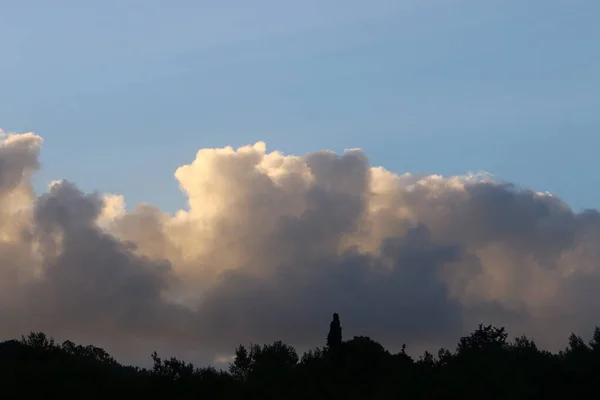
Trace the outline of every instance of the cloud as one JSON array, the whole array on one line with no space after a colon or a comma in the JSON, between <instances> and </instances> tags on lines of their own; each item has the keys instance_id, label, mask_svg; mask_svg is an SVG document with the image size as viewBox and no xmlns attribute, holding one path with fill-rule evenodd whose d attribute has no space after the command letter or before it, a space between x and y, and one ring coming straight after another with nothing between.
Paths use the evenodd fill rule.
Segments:
<instances>
[{"instance_id":1,"label":"cloud","mask_svg":"<svg viewBox=\"0 0 600 400\"><path fill-rule=\"evenodd\" d=\"M454 345L460 335L471 331L478 322L505 325L511 333L532 335L541 345L554 350L564 346L569 332L591 333L600 304L595 294L600 286L600 213L594 210L576 213L558 198L498 181L486 173L453 176L398 174L371 165L362 150L346 150L341 156L326 150L296 157L268 151L262 142L242 148L201 149L192 162L177 169L174 176L188 199L188 208L171 214L144 203L127 210L122 195L83 192L72 182L55 180L41 196L34 193L30 182L37 168L42 139L33 133L1 136L0 152L0 336L7 338L40 329L56 337L99 344L125 362L144 363L153 349L200 362L224 361L238 344L271 342L280 339L303 349L323 344L332 312L340 312L346 337L356 334L369 335L393 350L405 343L417 350Z\"/></svg>"}]
</instances>

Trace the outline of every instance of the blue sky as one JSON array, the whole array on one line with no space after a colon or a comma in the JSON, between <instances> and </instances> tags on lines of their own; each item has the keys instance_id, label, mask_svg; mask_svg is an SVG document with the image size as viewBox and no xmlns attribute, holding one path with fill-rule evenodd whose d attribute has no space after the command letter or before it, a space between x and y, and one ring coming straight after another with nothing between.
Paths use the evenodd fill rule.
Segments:
<instances>
[{"instance_id":1,"label":"blue sky","mask_svg":"<svg viewBox=\"0 0 600 400\"><path fill-rule=\"evenodd\" d=\"M0 127L7 131L34 131L45 138L38 184L40 189L53 179L68 178L84 189L124 194L130 206L143 200L170 211L185 205L172 174L177 167L193 160L197 148L235 146L265 140L269 149L298 154L323 149L363 148L373 163L397 172L426 172L450 175L485 169L503 179L561 196L576 209L600 206L600 177L596 170L596 153L600 145L600 3L596 0L399 0L207 1L105 0L101 2L22 0L0 0Z\"/></svg>"}]
</instances>

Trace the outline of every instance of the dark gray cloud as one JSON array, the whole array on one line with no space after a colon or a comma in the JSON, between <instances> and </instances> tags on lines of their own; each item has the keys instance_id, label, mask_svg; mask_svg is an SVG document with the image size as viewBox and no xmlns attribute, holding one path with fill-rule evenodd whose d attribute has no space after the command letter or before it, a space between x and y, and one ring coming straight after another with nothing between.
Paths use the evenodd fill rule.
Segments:
<instances>
[{"instance_id":1,"label":"dark gray cloud","mask_svg":"<svg viewBox=\"0 0 600 400\"><path fill-rule=\"evenodd\" d=\"M38 197L31 189L30 178L37 169L41 138L30 134L5 137L0 145L0 327L0 333L6 338L39 329L57 337L100 344L124 361L143 362L154 349L202 362L229 355L238 343L261 343L281 339L302 349L323 345L331 313L340 312L345 335L368 335L395 350L405 343L415 350L452 345L481 321L505 325L512 334L532 334L541 345L554 349L564 345L569 331L590 332L600 309L595 293L600 286L600 214L593 210L575 214L561 199L476 175L457 177L398 175L371 166L361 150L350 150L339 156L330 152L318 152L299 157L267 152L263 143L236 149L207 149L199 151L194 161L174 173L189 201L189 208L172 215L145 204L126 212L120 196L81 192L72 182L56 182Z\"/></svg>"}]
</instances>

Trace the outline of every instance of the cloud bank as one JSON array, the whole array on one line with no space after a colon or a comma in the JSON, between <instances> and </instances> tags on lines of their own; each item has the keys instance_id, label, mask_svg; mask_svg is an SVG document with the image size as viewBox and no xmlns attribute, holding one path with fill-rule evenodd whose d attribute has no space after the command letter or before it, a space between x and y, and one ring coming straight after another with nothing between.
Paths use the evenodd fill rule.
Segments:
<instances>
[{"instance_id":1,"label":"cloud bank","mask_svg":"<svg viewBox=\"0 0 600 400\"><path fill-rule=\"evenodd\" d=\"M188 200L188 207L172 215L144 203L127 210L122 195L81 192L73 182L54 181L45 193L37 196L30 182L38 167L42 138L32 133L2 135L0 145L0 336L7 339L38 329L59 338L99 344L125 362L143 363L154 349L201 362L226 359L238 343L264 343L280 339L302 349L323 344L332 312L340 312L345 335L367 334L393 350L405 343L417 350L452 345L481 322L506 326L510 333L532 335L540 345L553 350L564 346L569 332L589 333L600 318L600 214L593 210L576 213L558 198L497 181L484 174L451 177L400 175L372 165L360 149L347 150L341 156L327 150L296 157L268 151L262 142L242 148L200 149L192 162L177 169L174 174Z\"/></svg>"}]
</instances>

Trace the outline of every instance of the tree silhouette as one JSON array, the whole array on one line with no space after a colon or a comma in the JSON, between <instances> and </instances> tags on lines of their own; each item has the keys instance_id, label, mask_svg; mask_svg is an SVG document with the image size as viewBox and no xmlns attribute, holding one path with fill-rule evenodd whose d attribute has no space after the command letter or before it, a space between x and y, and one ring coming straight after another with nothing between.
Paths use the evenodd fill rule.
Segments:
<instances>
[{"instance_id":1,"label":"tree silhouette","mask_svg":"<svg viewBox=\"0 0 600 400\"><path fill-rule=\"evenodd\" d=\"M250 356L250 355L244 346L241 345L236 348L235 357L233 363L230 365L229 370L232 376L236 379L243 382L247 380L252 366L253 361Z\"/></svg>"},{"instance_id":2,"label":"tree silhouette","mask_svg":"<svg viewBox=\"0 0 600 400\"><path fill-rule=\"evenodd\" d=\"M539 349L534 340L521 335L510 342L504 328L481 325L474 331L460 339L454 352L443 348L436 352L427 352L415 360L407 352L405 346L397 354L392 354L379 343L366 336L357 336L343 343L339 315L335 313L327 339L327 347L309 350L300 357L293 347L280 341L267 345L238 346L228 372L210 367L198 367L189 362L172 357L163 359L155 352L151 354L153 366L149 369L121 365L103 349L89 345L79 345L67 340L60 345L44 333L34 331L25 337L0 343L0 382L4 399L29 397L105 399L109 397L126 396L137 398L156 396L172 399L208 398L223 399L345 399L433 399L450 398L473 399L512 399L593 398L600 390L600 328L596 327L589 343L574 333L567 340L565 349L555 354Z\"/></svg>"},{"instance_id":3,"label":"tree silhouette","mask_svg":"<svg viewBox=\"0 0 600 400\"><path fill-rule=\"evenodd\" d=\"M327 346L331 349L336 349L340 347L342 342L342 329L338 313L334 313L332 322L330 324L330 329L327 338Z\"/></svg>"}]
</instances>

